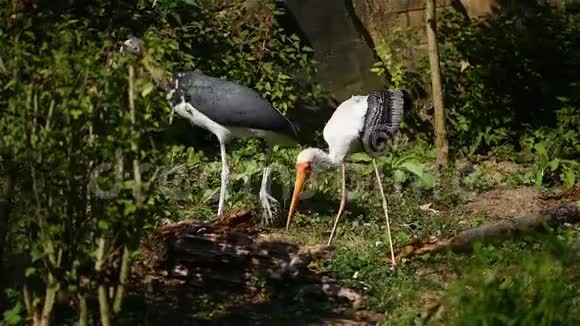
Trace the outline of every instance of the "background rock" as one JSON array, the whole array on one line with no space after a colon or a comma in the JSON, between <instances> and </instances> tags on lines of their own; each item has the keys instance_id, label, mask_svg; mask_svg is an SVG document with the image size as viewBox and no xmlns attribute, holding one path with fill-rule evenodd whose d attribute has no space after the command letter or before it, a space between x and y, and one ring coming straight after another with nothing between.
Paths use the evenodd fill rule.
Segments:
<instances>
[{"instance_id":1,"label":"background rock","mask_svg":"<svg viewBox=\"0 0 580 326\"><path fill-rule=\"evenodd\" d=\"M363 36L363 32L357 26L353 16L348 9L346 1L334 0L287 0L286 4L288 8L308 42L315 52L315 59L319 62L318 69L318 79L325 89L329 91L333 97L340 101L346 99L355 94L363 95L370 91L385 85L385 81L369 70L376 60L373 50Z\"/></svg>"}]
</instances>

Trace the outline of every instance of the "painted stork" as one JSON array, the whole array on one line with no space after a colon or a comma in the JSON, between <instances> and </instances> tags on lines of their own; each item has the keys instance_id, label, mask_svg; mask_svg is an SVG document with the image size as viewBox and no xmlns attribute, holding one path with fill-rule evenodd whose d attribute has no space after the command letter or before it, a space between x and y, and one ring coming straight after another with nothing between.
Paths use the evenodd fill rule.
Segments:
<instances>
[{"instance_id":1,"label":"painted stork","mask_svg":"<svg viewBox=\"0 0 580 326\"><path fill-rule=\"evenodd\" d=\"M323 136L328 145L328 153L318 148L308 148L299 153L296 164L296 179L291 204L288 215L286 230L290 227L295 209L306 180L313 170L317 168L327 168L341 165L342 183L342 194L339 210L334 223L328 243L329 247L334 237L338 222L344 211L347 199L346 180L346 158L350 153L365 151L372 157L377 182L382 198L393 265L395 265L395 261L390 229L387 204L375 158L385 149L386 143L398 130L405 113L411 110L411 101L407 92L398 90L385 89L380 91L373 92L366 96L353 96L340 104L324 128Z\"/></svg>"},{"instance_id":2,"label":"painted stork","mask_svg":"<svg viewBox=\"0 0 580 326\"><path fill-rule=\"evenodd\" d=\"M220 195L217 214L221 215L224 211L228 191L229 171L227 160L226 145L235 138L256 137L263 138L268 146L259 195L264 214L264 222L269 223L273 218L273 210L280 206L278 201L270 195L271 158L274 145L289 146L297 144L297 131L290 121L265 100L255 91L242 85L222 79L212 77L196 72L179 72L170 77L168 81L158 80L153 76L157 88L164 92L173 112L188 120L193 124L209 131L218 138L220 149L222 166ZM123 43L123 48L132 55L143 55L144 48L140 39L132 37Z\"/></svg>"}]
</instances>

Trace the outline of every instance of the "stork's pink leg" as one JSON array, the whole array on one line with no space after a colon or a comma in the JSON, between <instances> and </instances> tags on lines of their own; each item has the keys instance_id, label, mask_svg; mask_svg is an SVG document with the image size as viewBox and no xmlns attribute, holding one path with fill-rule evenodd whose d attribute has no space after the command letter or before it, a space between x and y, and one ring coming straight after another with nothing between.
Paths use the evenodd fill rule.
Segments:
<instances>
[{"instance_id":1,"label":"stork's pink leg","mask_svg":"<svg viewBox=\"0 0 580 326\"><path fill-rule=\"evenodd\" d=\"M342 174L342 193L340 205L339 210L336 217L330 237L328 241L328 246L330 246L333 240L337 226L338 222L340 218L344 212L346 205L347 199L346 178L346 164L344 161L341 166Z\"/></svg>"},{"instance_id":2,"label":"stork's pink leg","mask_svg":"<svg viewBox=\"0 0 580 326\"><path fill-rule=\"evenodd\" d=\"M396 262L394 254L393 244L391 235L390 224L388 213L388 209L386 197L384 193L384 192L377 164L375 159L373 159L373 163L376 177L379 188L382 198L382 203L385 215L388 239L390 247L391 255L391 260L394 268L395 266L396 268Z\"/></svg>"}]
</instances>

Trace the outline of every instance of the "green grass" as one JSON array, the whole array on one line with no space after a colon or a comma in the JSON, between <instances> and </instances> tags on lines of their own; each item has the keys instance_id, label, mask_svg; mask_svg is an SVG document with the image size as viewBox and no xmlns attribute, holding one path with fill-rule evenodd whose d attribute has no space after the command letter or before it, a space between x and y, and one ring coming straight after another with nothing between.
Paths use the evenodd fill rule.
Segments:
<instances>
[{"instance_id":1,"label":"green grass","mask_svg":"<svg viewBox=\"0 0 580 326\"><path fill-rule=\"evenodd\" d=\"M438 306L439 310L430 317L428 324L457 325L534 325L575 324L580 317L578 302L577 274L568 272L575 269L576 264L565 251L569 242L579 237L579 232L565 228L556 235L538 236L478 247L474 252L462 255L443 253L400 261L397 270L391 269L386 259L390 256L382 207L371 164L359 163L348 164L347 187L352 198L340 222L334 243L335 255L331 260L318 262L320 266L327 271L344 286L360 290L366 297L362 310L385 314L384 325L411 325L420 323L430 307ZM391 224L395 246L417 239L449 234L490 222L496 218L481 213L469 214L461 210L461 196L447 183L437 198L430 189L412 188L413 177L409 173L410 181L402 185L402 193L396 191L390 176L383 180L387 191ZM306 190L315 190L314 196L300 203L293 226L289 232L283 231L289 202L283 203L278 224L263 229L263 233L271 233L272 237L292 241L302 245L326 244L339 205L340 187L337 170L332 169L318 174L307 185ZM260 214L257 192L261 175L262 156L256 148L246 148L242 154L233 154L231 169L233 173L230 209L245 206L255 207L256 215ZM203 168L215 180L204 190L191 181L192 199L190 204L182 203L184 209L178 218L206 218L212 216L214 207L207 209L208 202L195 197L200 191L215 192L219 189L219 165L191 158L191 170ZM477 192L510 185L511 176L500 171L503 180L492 182L482 165L477 165L474 173L460 180L465 190ZM294 173L292 168L298 149L277 151L275 156L281 166L291 167L284 172L292 178ZM312 304L295 302L291 306L281 302L290 315L297 316L313 308ZM273 192L278 199L282 197L283 182L292 182L275 173ZM228 309L217 307L205 315L226 314ZM430 202L439 213L424 210L419 207ZM272 314L278 313L275 305L270 307ZM252 187L242 188L245 182L250 182ZM384 170L386 177L391 172Z\"/></svg>"},{"instance_id":2,"label":"green grass","mask_svg":"<svg viewBox=\"0 0 580 326\"><path fill-rule=\"evenodd\" d=\"M439 302L445 307L445 313L437 323L463 325L536 325L575 324L580 319L577 278L569 273L576 265L565 249L569 241L579 236L578 231L570 230L551 236L538 236L491 245L477 246L472 254L459 255L443 253L401 262L396 270L391 269L385 259L389 254L382 226L374 223L356 227L344 226L335 243L336 251L334 258L320 264L345 286L362 290L367 296L363 309L385 314L385 325L397 325L414 324L420 320L420 316L431 304ZM326 242L328 222L296 228L286 237L302 244L317 244ZM437 226L432 224L431 232L437 230ZM385 242L376 246L377 239Z\"/></svg>"}]
</instances>

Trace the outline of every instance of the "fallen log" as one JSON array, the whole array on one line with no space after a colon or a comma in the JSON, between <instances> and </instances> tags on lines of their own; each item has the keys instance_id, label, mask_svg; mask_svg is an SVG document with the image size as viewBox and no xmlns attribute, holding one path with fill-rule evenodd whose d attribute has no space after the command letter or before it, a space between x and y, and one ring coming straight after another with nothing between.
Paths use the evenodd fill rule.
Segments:
<instances>
[{"instance_id":1,"label":"fallen log","mask_svg":"<svg viewBox=\"0 0 580 326\"><path fill-rule=\"evenodd\" d=\"M315 264L316 259L331 258L332 250L326 246L303 247L287 242L261 239L252 224L253 218L249 210L242 210L208 222L193 220L189 220L162 226L148 239L142 243L140 258L133 264L132 275L133 288L145 289L145 294L159 302L171 301L176 295L176 291L185 295L201 295L220 296L225 299L240 295L263 297L259 292L266 286L270 292L299 292L303 294L326 298L333 301L347 299L356 309L361 305L362 297L358 292L341 286ZM191 307L191 300L182 300L188 302Z\"/></svg>"},{"instance_id":2,"label":"fallen log","mask_svg":"<svg viewBox=\"0 0 580 326\"><path fill-rule=\"evenodd\" d=\"M429 254L447 250L457 253L465 252L471 249L474 243L479 242L489 242L500 239L512 237L532 232L542 231L560 226L566 223L572 224L576 224L580 223L580 209L577 203L573 202L567 202L551 208L545 209L540 212L510 219L504 220L494 223L463 231L457 234L438 238L434 237L417 240L395 249L396 256L399 258L407 258Z\"/></svg>"}]
</instances>

